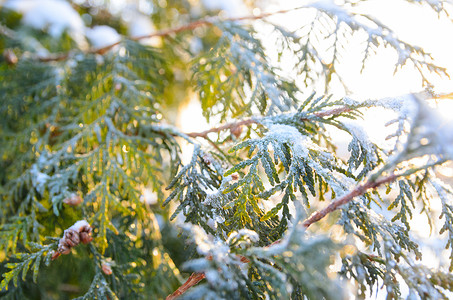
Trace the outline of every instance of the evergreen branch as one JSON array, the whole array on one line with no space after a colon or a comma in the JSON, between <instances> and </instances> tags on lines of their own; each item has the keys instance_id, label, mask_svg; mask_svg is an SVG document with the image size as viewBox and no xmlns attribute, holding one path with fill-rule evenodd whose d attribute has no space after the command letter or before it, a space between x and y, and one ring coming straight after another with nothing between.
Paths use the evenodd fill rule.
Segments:
<instances>
[{"instance_id":1,"label":"evergreen branch","mask_svg":"<svg viewBox=\"0 0 453 300\"><path fill-rule=\"evenodd\" d=\"M18 253L13 257L19 261L15 262L6 264L7 268L11 269L11 270L2 274L3 279L0 284L0 291L7 291L9 282L12 280L15 287L17 287L19 278L25 281L26 276L31 266L31 270L33 273L33 282L37 283L37 278L41 262L43 262L47 265L50 263L51 249L56 247L56 242L46 245L42 245L35 243L28 243L32 248L31 253Z\"/></svg>"},{"instance_id":2,"label":"evergreen branch","mask_svg":"<svg viewBox=\"0 0 453 300\"><path fill-rule=\"evenodd\" d=\"M453 249L453 189L436 178L434 167L453 159L452 123L446 123L424 103L429 100L453 98L453 93L435 94L430 85L425 92L375 100L357 101L347 98L315 97L315 91L305 100L300 96L307 92L296 83L302 79L306 87L330 84L333 76L342 81L338 67L346 50L363 38L366 45L363 67L381 46L393 48L398 55L395 71L407 64L419 71L425 83L430 79L421 73L447 75L427 51L400 40L390 28L362 12L359 0L337 3L333 0L302 1L296 8L240 17L205 15L193 16L190 3L178 3L153 10L151 23L162 24L144 36L119 35L118 42L98 49L89 33L80 37L94 42L83 49L70 25L56 37L52 23L32 31L14 10L5 12L5 26L0 23L0 39L6 48L0 56L0 87L6 102L1 106L0 147L0 169L0 235L0 252L7 254L1 263L0 296L24 300L38 289L41 294L65 298L76 292L58 286L76 280L81 291L87 291L80 299L102 298L235 299L342 299L355 292L359 299L383 285L390 299L402 297L402 283L408 287L410 297L447 298L444 292L453 290L453 275L412 263L412 258L420 260L425 244L411 236L410 219L420 203L432 230L438 226L430 203L441 200L440 232L447 248ZM195 133L174 127L166 117L190 90L198 94L204 118L214 122ZM77 261L72 270L65 270L62 259L43 269L57 255L66 253L79 243L83 235L66 228L62 238L39 244L83 217L96 227L96 239L89 249L67 259ZM387 124L394 149L378 145L355 120L363 117L363 109L384 108L397 114ZM303 27L291 32L274 24L278 61L274 63L265 48L268 39L257 25L270 21L277 13L304 13ZM87 13L95 24L111 24L116 31L124 22L111 15L105 16L103 9L76 10L75 14ZM347 147L348 157L340 155L332 128L346 133L352 138ZM338 241L327 236L331 218L342 230L341 235L358 238ZM294 58L297 78L289 77L282 64L287 54ZM427 3L440 13L446 0L404 0L411 3ZM154 37L164 43L157 49L140 43ZM179 235L172 219L183 218L185 235ZM330 271L338 252L343 260L341 270ZM188 142L193 151L191 160L181 142ZM340 281L342 277L355 284L351 291ZM136 25L128 21L122 33ZM215 147L204 151L201 142ZM187 271L185 278L180 277L179 268ZM13 51L23 54L19 62ZM314 200L320 207L309 209ZM170 201L178 205L173 213ZM425 245L437 250L437 244ZM449 261L453 270L453 253Z\"/></svg>"},{"instance_id":3,"label":"evergreen branch","mask_svg":"<svg viewBox=\"0 0 453 300\"><path fill-rule=\"evenodd\" d=\"M341 107L340 107L315 113L314 114L315 116L320 118L328 116L335 116L341 114L345 112L349 112L353 109L347 106L343 106ZM308 120L306 119L301 119L304 120Z\"/></svg>"},{"instance_id":4,"label":"evergreen branch","mask_svg":"<svg viewBox=\"0 0 453 300\"><path fill-rule=\"evenodd\" d=\"M236 22L248 20L257 20L278 14L282 14L294 11L300 9L307 8L307 6L300 6L293 8L264 13L256 15L251 15L240 17L223 18L217 17L209 17L202 19L177 27L160 30L150 34L128 38L131 40L136 41L156 37L167 37L167 36L185 31L193 30L196 28L204 26L213 26L217 22ZM64 53L54 54L44 57L38 57L37 59L42 62L59 61L65 60L72 55L72 51ZM103 55L112 48L123 42L123 38L121 40L112 44L99 48L93 48L84 52L88 54L98 54Z\"/></svg>"},{"instance_id":5,"label":"evergreen branch","mask_svg":"<svg viewBox=\"0 0 453 300\"><path fill-rule=\"evenodd\" d=\"M336 210L341 206L350 202L354 198L358 196L364 195L369 189L373 189L378 187L384 184L390 183L401 177L406 177L418 172L419 171L428 169L437 165L443 164L446 160L442 159L432 163L428 164L420 167L414 168L398 174L393 173L389 176L378 179L373 175L363 184L356 186L353 190L337 199L333 201L325 208L320 211L316 212L303 222L303 226L307 228L314 223L325 217L328 214ZM383 174L380 171L376 174ZM280 242L277 241L273 243ZM386 169L385 167L382 169Z\"/></svg>"},{"instance_id":6,"label":"evergreen branch","mask_svg":"<svg viewBox=\"0 0 453 300\"><path fill-rule=\"evenodd\" d=\"M356 197L365 194L368 190L376 188L384 184L390 183L401 177L405 177L424 169L436 165L436 164L429 165L411 170L398 174L393 173L390 175L376 180L372 177L363 184L356 186L353 190L332 202L325 208L313 214L301 224L303 227L307 228L323 218L327 215L353 200ZM187 281L174 292L165 299L170 300L175 299L185 293L189 289L200 281L205 278L205 274L195 272L190 275ZM278 244L283 241L280 239L270 244L265 248ZM245 257L241 256L240 260L247 264L250 260Z\"/></svg>"},{"instance_id":7,"label":"evergreen branch","mask_svg":"<svg viewBox=\"0 0 453 300\"><path fill-rule=\"evenodd\" d=\"M198 137L207 138L209 133L217 133L226 130L234 131L242 126L248 126L254 124L260 124L259 119L255 118L244 119L244 120L227 123L221 126L215 127L204 131L198 132L194 132L186 133L184 134L188 136L194 138ZM347 106L343 106L336 108L313 113L313 115L319 118L330 116L335 116L352 110L353 109ZM310 120L309 118L302 118L299 120L304 121Z\"/></svg>"},{"instance_id":8,"label":"evergreen branch","mask_svg":"<svg viewBox=\"0 0 453 300\"><path fill-rule=\"evenodd\" d=\"M392 182L404 173L399 175L393 174L378 180L368 180L365 184L359 185L350 192L334 201L328 206L320 211L317 212L304 221L302 224L306 229L312 224L318 221L323 218L328 214L336 210L341 206L348 203L354 198L358 196L363 195L367 190L378 187L380 185ZM189 277L186 282L182 285L173 293L166 298L166 300L172 300L184 294L188 290L192 287L199 283L199 282L206 277L204 273L193 272ZM280 239L265 247L267 248L282 242L282 240ZM248 263L250 260L245 257L241 257L240 260L245 263Z\"/></svg>"}]
</instances>

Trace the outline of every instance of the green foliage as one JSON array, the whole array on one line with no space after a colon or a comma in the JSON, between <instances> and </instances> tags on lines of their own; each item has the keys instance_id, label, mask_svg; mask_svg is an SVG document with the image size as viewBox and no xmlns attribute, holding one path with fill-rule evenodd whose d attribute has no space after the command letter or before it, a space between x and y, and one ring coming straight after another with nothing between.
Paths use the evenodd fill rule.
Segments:
<instances>
[{"instance_id":1,"label":"green foliage","mask_svg":"<svg viewBox=\"0 0 453 300\"><path fill-rule=\"evenodd\" d=\"M261 41L255 37L255 33L252 28L244 28L228 21L214 24L222 31L222 35L213 49L197 58L193 66L193 76L203 109L203 113L208 120L213 115L219 115L221 121L231 118L250 116L257 112L261 114L275 114L287 111L296 106L297 101L296 94L297 88L294 82L277 75L278 71L270 65L263 48Z\"/></svg>"},{"instance_id":2,"label":"green foliage","mask_svg":"<svg viewBox=\"0 0 453 300\"><path fill-rule=\"evenodd\" d=\"M327 96L335 76L342 81L338 66L351 38L361 33L366 41L360 61L363 68L375 49L382 46L394 49L399 56L394 70L413 64L426 84L431 73L446 74L423 49L397 38L394 32L371 16L350 9L365 1L347 1L340 6L331 1L315 1L293 11L316 12L293 32L269 22L266 14L242 19L209 17L201 20L198 14L208 12L190 1L144 1L149 4L148 17L159 30L152 40L122 37L118 43L101 50L86 50L69 28L59 36L51 35L49 28L31 28L22 23L20 14L4 7L0 8L0 49L3 55L0 65L0 169L0 242L1 296L10 299L163 299L183 284L189 272L203 273L206 279L186 292L184 299L341 299L353 294L366 299L384 286L389 300L403 297L446 298L453 289L452 277L441 269L427 268L420 259L426 246L414 233L414 219L423 213L432 232L451 250L450 266L453 270L453 189L437 177L437 170L453 158L451 125L442 123L426 102L434 95L419 94L359 102L343 96ZM127 18L110 10L108 1L99 7L88 1L72 5L84 17L85 25L109 24L124 35L129 31ZM388 125L390 146L376 144L359 125L366 111L382 107L393 114ZM200 100L202 113L212 129L190 133L175 126L176 112L194 97ZM77 220L86 220L93 229L90 245L73 245L68 253L55 254L65 233ZM273 32L269 38L276 39L277 61L268 53L259 23ZM439 15L445 14L444 1L407 1L424 2ZM295 60L293 77L280 63L288 57ZM337 139L337 132L348 136L344 144ZM307 93L324 85L324 92ZM442 208L436 215L435 204Z\"/></svg>"},{"instance_id":3,"label":"green foliage","mask_svg":"<svg viewBox=\"0 0 453 300\"><path fill-rule=\"evenodd\" d=\"M98 272L94 278L90 287L86 294L84 296L76 298L74 298L78 300L97 299L118 299L118 298L113 292L110 288L105 278L102 274Z\"/></svg>"},{"instance_id":4,"label":"green foliage","mask_svg":"<svg viewBox=\"0 0 453 300\"><path fill-rule=\"evenodd\" d=\"M28 271L31 269L33 273L33 282L36 283L41 262L44 260L46 265L49 265L52 252L49 250L54 247L55 247L55 243L43 246L35 243L30 243L32 253L17 253L14 257L18 262L12 263L8 263L6 267L12 270L2 275L3 278L0 287L1 290L8 290L8 283L12 280L16 288L19 277L20 279L25 280Z\"/></svg>"}]
</instances>

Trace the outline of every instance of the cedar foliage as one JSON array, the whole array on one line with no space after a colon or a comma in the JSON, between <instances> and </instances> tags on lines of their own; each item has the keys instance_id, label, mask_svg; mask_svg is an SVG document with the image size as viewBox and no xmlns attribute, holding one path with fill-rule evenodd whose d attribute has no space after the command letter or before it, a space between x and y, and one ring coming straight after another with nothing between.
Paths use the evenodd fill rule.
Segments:
<instances>
[{"instance_id":1,"label":"cedar foliage","mask_svg":"<svg viewBox=\"0 0 453 300\"><path fill-rule=\"evenodd\" d=\"M412 215L424 213L434 233L440 231L445 247L453 250L453 188L436 176L436 169L453 158L451 126L440 123L428 104L433 92L390 99L356 101L345 96L329 96L333 78L342 79L336 70L352 36L365 37L361 69L382 44L398 52L395 72L404 67L418 70L423 83L428 86L433 73L447 77L446 70L434 63L429 53L404 41L377 19L353 9L363 1L346 1L340 6L331 1L315 1L293 10L315 12L295 32L270 23L266 14L244 19L206 16L215 14L190 1L147 1L152 8L149 17L159 32L159 44L149 47L140 39L128 38L122 19L108 11L108 2L96 8L91 1L71 3L79 14L90 14L92 24L109 24L125 35L117 46L87 51L67 31L59 36L23 25L20 14L6 7L0 7L0 48L4 56L0 64L0 158L0 244L1 296L10 299L157 299L172 294L193 272L206 278L180 295L183 299L340 299L352 294L364 299L385 286L388 299L411 298L444 299L453 288L453 277L447 270L423 265L420 243L411 232ZM395 147L388 149L369 140L356 123L365 111L384 107L396 117L388 123L393 132L389 137ZM214 125L205 132L189 133L175 126L174 112L193 94L200 100L204 117ZM69 254L53 259L65 230L81 219L93 226L93 242L73 246ZM295 57L294 77L285 76L278 63L269 57L256 24L273 30L278 58ZM407 1L438 13L440 18L448 18L447 10L451 8L447 1ZM332 129L349 134L348 157L339 156ZM142 195L146 188L156 194L157 204L145 202ZM332 208L318 218L314 214L330 203ZM440 216L430 209L434 202L441 206ZM192 41L199 41L201 49L191 47ZM409 293L401 294L403 284Z\"/></svg>"}]
</instances>

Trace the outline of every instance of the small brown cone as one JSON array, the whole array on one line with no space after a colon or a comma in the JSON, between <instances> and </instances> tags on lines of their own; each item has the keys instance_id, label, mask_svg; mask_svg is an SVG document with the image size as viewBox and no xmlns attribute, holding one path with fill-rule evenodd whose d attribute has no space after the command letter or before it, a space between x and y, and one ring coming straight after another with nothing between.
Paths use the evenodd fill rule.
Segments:
<instances>
[{"instance_id":1,"label":"small brown cone","mask_svg":"<svg viewBox=\"0 0 453 300\"><path fill-rule=\"evenodd\" d=\"M13 65L17 64L18 60L18 59L13 50L9 49L5 49L7 50L4 50L3 55L4 58L8 65Z\"/></svg>"},{"instance_id":2,"label":"small brown cone","mask_svg":"<svg viewBox=\"0 0 453 300\"><path fill-rule=\"evenodd\" d=\"M78 195L79 194L73 193L63 200L64 203L71 206L76 206L83 202L83 198Z\"/></svg>"},{"instance_id":3,"label":"small brown cone","mask_svg":"<svg viewBox=\"0 0 453 300\"><path fill-rule=\"evenodd\" d=\"M241 136L242 130L242 126L235 126L230 129L231 134L236 138L239 138L240 134Z\"/></svg>"}]
</instances>

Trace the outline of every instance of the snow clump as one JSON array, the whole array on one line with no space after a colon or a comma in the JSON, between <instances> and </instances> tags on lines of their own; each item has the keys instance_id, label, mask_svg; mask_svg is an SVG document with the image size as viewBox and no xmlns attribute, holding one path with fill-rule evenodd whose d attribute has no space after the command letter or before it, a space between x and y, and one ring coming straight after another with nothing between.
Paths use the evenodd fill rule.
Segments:
<instances>
[{"instance_id":1,"label":"snow clump","mask_svg":"<svg viewBox=\"0 0 453 300\"><path fill-rule=\"evenodd\" d=\"M86 28L86 36L89 40L93 47L98 48L102 48L116 43L120 41L121 37L115 29L109 26L105 25L98 26L94 26L93 28Z\"/></svg>"},{"instance_id":2,"label":"snow clump","mask_svg":"<svg viewBox=\"0 0 453 300\"><path fill-rule=\"evenodd\" d=\"M59 37L67 29L76 42L81 41L85 28L84 24L79 14L73 9L69 3L65 1L53 0L10 0L5 3L4 7L11 9L20 13L23 15L22 22L26 25L37 29L46 30L54 37Z\"/></svg>"}]
</instances>

